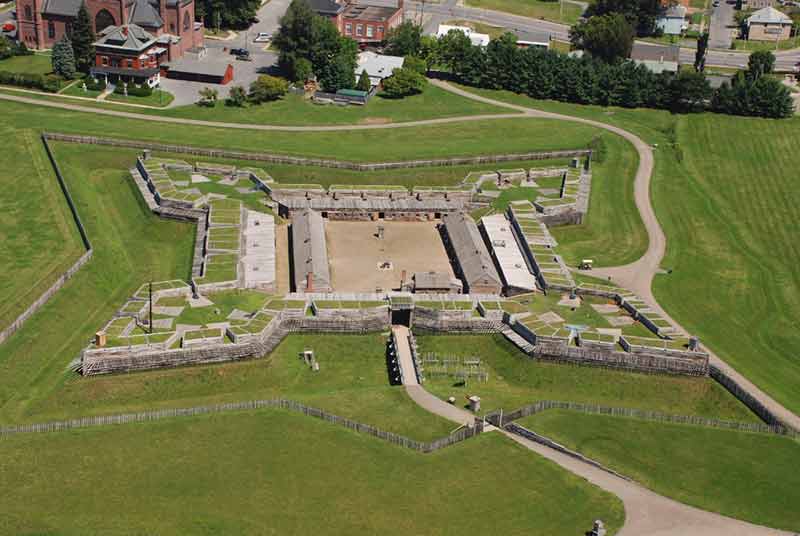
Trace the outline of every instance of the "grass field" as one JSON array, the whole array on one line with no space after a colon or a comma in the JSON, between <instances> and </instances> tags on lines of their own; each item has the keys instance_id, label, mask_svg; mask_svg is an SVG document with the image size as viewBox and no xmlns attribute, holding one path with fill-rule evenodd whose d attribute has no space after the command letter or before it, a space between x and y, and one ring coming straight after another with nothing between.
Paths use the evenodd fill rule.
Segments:
<instances>
[{"instance_id":1,"label":"grass field","mask_svg":"<svg viewBox=\"0 0 800 536\"><path fill-rule=\"evenodd\" d=\"M800 530L800 475L795 468L800 456L800 444L796 441L773 435L745 433L691 426L647 422L634 419L592 415L553 410L526 418L521 423L630 477L659 493L698 507L759 524L795 531Z\"/></svg>"},{"instance_id":2,"label":"grass field","mask_svg":"<svg viewBox=\"0 0 800 536\"><path fill-rule=\"evenodd\" d=\"M47 74L52 72L51 57L49 53L36 53L32 55L22 56L14 56L0 61L0 71L4 71L29 74Z\"/></svg>"},{"instance_id":3,"label":"grass field","mask_svg":"<svg viewBox=\"0 0 800 536\"><path fill-rule=\"evenodd\" d=\"M505 12L521 16L548 20L571 25L575 23L582 14L582 10L579 5L566 2L561 6L559 2L555 1L531 0L467 0L466 6Z\"/></svg>"},{"instance_id":4,"label":"grass field","mask_svg":"<svg viewBox=\"0 0 800 536\"><path fill-rule=\"evenodd\" d=\"M118 102L122 103L158 107L166 107L174 100L174 96L172 93L158 89L155 89L150 96L139 96L129 95L127 96L114 93L107 96L106 100L113 102Z\"/></svg>"},{"instance_id":5,"label":"grass field","mask_svg":"<svg viewBox=\"0 0 800 536\"><path fill-rule=\"evenodd\" d=\"M30 130L17 130L4 123L0 128L0 135L5 141L3 155L4 164L0 169L0 206L5 207L0 213L0 273L7 275L0 278L0 330L5 328L51 285L70 266L83 254L84 249L72 217L38 136Z\"/></svg>"},{"instance_id":6,"label":"grass field","mask_svg":"<svg viewBox=\"0 0 800 536\"><path fill-rule=\"evenodd\" d=\"M79 147L54 147L64 175L95 249L94 257L12 338L0 347L0 373L4 379L0 384L0 420L7 422L15 419L15 414L22 413L29 400L48 393L63 379L68 364L87 343L92 333L147 279L162 280L188 277L194 241L194 226L157 218L136 200L139 194L126 174L130 163L128 157L105 151L93 152L89 159ZM52 193L60 195L52 177ZM42 240L43 248L49 243Z\"/></svg>"},{"instance_id":7,"label":"grass field","mask_svg":"<svg viewBox=\"0 0 800 536\"><path fill-rule=\"evenodd\" d=\"M541 534L570 536L583 533L595 518L604 519L612 534L623 524L623 506L618 500L499 435L487 434L426 456L310 417L275 410L212 416L74 432L16 437L0 442L0 454L4 461L3 484L14 491L0 503L0 531L11 534L187 534L478 534L492 532L506 535Z\"/></svg>"},{"instance_id":8,"label":"grass field","mask_svg":"<svg viewBox=\"0 0 800 536\"><path fill-rule=\"evenodd\" d=\"M757 418L745 407L712 380L696 378L655 376L590 367L579 367L548 363L534 362L501 336L461 335L434 336L418 335L419 353L436 352L439 356L478 357L489 373L489 382L470 381L466 387L453 379L442 378L428 379L425 383L425 388L443 399L453 395L461 402L467 393L476 394L482 398L482 409L486 412L501 408L510 411L542 399L595 403L608 406L637 408L675 414L698 415L738 421L757 422Z\"/></svg>"},{"instance_id":9,"label":"grass field","mask_svg":"<svg viewBox=\"0 0 800 536\"><path fill-rule=\"evenodd\" d=\"M452 124L379 130L369 130L306 132L251 131L232 129L150 123L144 120L119 118L109 121L108 117L96 114L44 108L20 103L0 102L0 111L6 124L27 128L88 135L97 134L171 143L179 143L251 151L265 151L331 158L344 158L357 161L375 161L377 148L381 160L472 155L538 150L585 148L599 130L586 126L565 124L559 121L523 119L483 120Z\"/></svg>"},{"instance_id":10,"label":"grass field","mask_svg":"<svg viewBox=\"0 0 800 536\"><path fill-rule=\"evenodd\" d=\"M160 113L173 117L185 117L195 119L243 123L291 125L330 124L370 124L391 123L452 116L500 113L508 113L506 109L469 100L430 85L421 94L400 99L387 99L379 95L374 97L365 106L346 106L314 104L298 95L288 95L277 101L240 108L227 106L221 101L213 108L206 108L195 105L178 107Z\"/></svg>"},{"instance_id":11,"label":"grass field","mask_svg":"<svg viewBox=\"0 0 800 536\"><path fill-rule=\"evenodd\" d=\"M800 315L800 250L795 237L800 234L795 208L800 201L792 170L800 167L800 153L793 150L793 143L800 135L800 119L769 120L708 114L694 115L672 115L663 111L579 106L535 100L505 92L475 91L481 94L542 109L581 116L615 124L639 135L647 142L657 144L654 179L650 189L656 213L667 237L667 253L662 265L673 272L656 276L653 289L660 304L688 331L695 334L718 355L795 413L800 411L800 336L792 320Z\"/></svg>"},{"instance_id":12,"label":"grass field","mask_svg":"<svg viewBox=\"0 0 800 536\"><path fill-rule=\"evenodd\" d=\"M360 335L309 335L290 335L268 358L209 366L163 370L105 377L79 378L68 376L47 396L32 403L28 417L36 421L62 419L77 415L104 414L143 410L147 408L196 406L233 401L282 397L291 399L420 440L431 440L448 434L453 428L452 424L425 411L412 402L401 387L390 387L385 358L386 337L380 334ZM312 372L299 357L305 348L312 348L320 365L320 372Z\"/></svg>"}]
</instances>

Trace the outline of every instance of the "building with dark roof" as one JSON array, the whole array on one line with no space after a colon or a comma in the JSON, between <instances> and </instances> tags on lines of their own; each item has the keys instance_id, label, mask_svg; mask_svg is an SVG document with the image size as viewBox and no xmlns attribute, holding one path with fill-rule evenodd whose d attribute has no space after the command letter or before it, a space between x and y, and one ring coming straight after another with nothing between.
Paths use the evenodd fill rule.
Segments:
<instances>
[{"instance_id":1,"label":"building with dark roof","mask_svg":"<svg viewBox=\"0 0 800 536\"><path fill-rule=\"evenodd\" d=\"M680 48L676 45L663 45L639 42L634 42L631 53L630 59L639 64L643 65L656 74L664 72L670 72L677 73L680 65Z\"/></svg>"},{"instance_id":2,"label":"building with dark roof","mask_svg":"<svg viewBox=\"0 0 800 536\"><path fill-rule=\"evenodd\" d=\"M456 273L462 279L465 293L500 294L503 288L503 284L492 260L477 224L466 212L458 212L442 216L443 226L443 237Z\"/></svg>"},{"instance_id":3,"label":"building with dark roof","mask_svg":"<svg viewBox=\"0 0 800 536\"><path fill-rule=\"evenodd\" d=\"M97 36L110 27L121 27L135 25L158 39L169 60L177 59L189 50L203 46L203 23L195 21L195 0L85 0ZM49 48L69 32L83 0L17 0L17 16L20 40L30 48L40 49Z\"/></svg>"},{"instance_id":4,"label":"building with dark roof","mask_svg":"<svg viewBox=\"0 0 800 536\"><path fill-rule=\"evenodd\" d=\"M166 59L167 49L159 44L159 40L154 36L136 24L129 24L122 26L110 26L101 31L95 44L95 66L91 69L91 73L94 77L114 81L120 80L140 84L145 83L151 87L157 85L160 79L160 64Z\"/></svg>"}]
</instances>

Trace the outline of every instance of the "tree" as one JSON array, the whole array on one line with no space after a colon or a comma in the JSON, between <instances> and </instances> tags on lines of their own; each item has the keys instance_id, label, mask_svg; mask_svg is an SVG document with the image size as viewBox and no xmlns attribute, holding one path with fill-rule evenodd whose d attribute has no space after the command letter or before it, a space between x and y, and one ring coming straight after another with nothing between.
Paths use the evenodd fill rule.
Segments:
<instances>
[{"instance_id":1,"label":"tree","mask_svg":"<svg viewBox=\"0 0 800 536\"><path fill-rule=\"evenodd\" d=\"M392 76L383 81L383 95L389 98L399 98L410 95L421 93L425 88L427 84L427 79L422 75L415 71L405 68L398 68L393 71Z\"/></svg>"},{"instance_id":2,"label":"tree","mask_svg":"<svg viewBox=\"0 0 800 536\"><path fill-rule=\"evenodd\" d=\"M288 92L288 82L284 79L267 75L260 75L250 86L250 91L248 97L251 102L258 103L277 100Z\"/></svg>"},{"instance_id":3,"label":"tree","mask_svg":"<svg viewBox=\"0 0 800 536\"><path fill-rule=\"evenodd\" d=\"M229 95L225 101L226 105L236 107L242 107L246 104L247 98L247 94L245 90L242 86L234 86L229 90Z\"/></svg>"},{"instance_id":4,"label":"tree","mask_svg":"<svg viewBox=\"0 0 800 536\"><path fill-rule=\"evenodd\" d=\"M427 74L428 67L426 61L420 58L415 56L410 55L404 57L403 67L413 70L423 75Z\"/></svg>"},{"instance_id":5,"label":"tree","mask_svg":"<svg viewBox=\"0 0 800 536\"><path fill-rule=\"evenodd\" d=\"M209 26L218 29L224 28L229 29L245 29L255 21L257 11L261 5L260 0L197 0L196 5L196 17L207 20Z\"/></svg>"},{"instance_id":6,"label":"tree","mask_svg":"<svg viewBox=\"0 0 800 536\"><path fill-rule=\"evenodd\" d=\"M328 91L354 87L358 47L356 42L340 35L338 30L330 19L315 15L305 0L293 0L285 14L281 19L281 27L272 42L279 51L279 65L284 74L292 81L303 80L313 72L324 89Z\"/></svg>"},{"instance_id":7,"label":"tree","mask_svg":"<svg viewBox=\"0 0 800 536\"><path fill-rule=\"evenodd\" d=\"M717 112L735 115L780 118L792 117L794 113L793 102L789 90L774 78L762 76L756 79L751 79L741 70L732 80L730 84L726 82L714 92L711 102L711 109Z\"/></svg>"},{"instance_id":8,"label":"tree","mask_svg":"<svg viewBox=\"0 0 800 536\"><path fill-rule=\"evenodd\" d=\"M651 35L656 31L655 20L661 9L661 2L658 0L594 0L586 10L585 15L588 19L600 15L619 14L625 17L638 36L647 36Z\"/></svg>"},{"instance_id":9,"label":"tree","mask_svg":"<svg viewBox=\"0 0 800 536\"><path fill-rule=\"evenodd\" d=\"M329 20L325 19L321 21L324 28L334 33L336 39L323 39L318 45L318 49L312 57L312 63L318 81L324 90L330 92L335 92L341 89L351 89L355 87L356 83L355 73L357 66L358 45L354 40L338 35L338 31Z\"/></svg>"},{"instance_id":10,"label":"tree","mask_svg":"<svg viewBox=\"0 0 800 536\"><path fill-rule=\"evenodd\" d=\"M310 62L311 52L315 39L314 35L315 31L314 24L315 14L305 0L293 0L284 15L280 20L280 27L272 42L273 46L279 51L279 66L283 73L292 80L298 80L297 65L298 60L303 59Z\"/></svg>"},{"instance_id":11,"label":"tree","mask_svg":"<svg viewBox=\"0 0 800 536\"><path fill-rule=\"evenodd\" d=\"M586 51L594 57L601 59L607 63L611 63L628 57L631 51L634 37L633 29L624 15L620 14L610 14L592 17L574 26L570 32L570 38L573 45Z\"/></svg>"},{"instance_id":12,"label":"tree","mask_svg":"<svg viewBox=\"0 0 800 536\"><path fill-rule=\"evenodd\" d=\"M95 51L93 43L96 39L92 22L87 8L85 2L82 2L73 25L70 37L72 44L72 48L74 55L76 68L79 72L88 73L90 69L95 63Z\"/></svg>"},{"instance_id":13,"label":"tree","mask_svg":"<svg viewBox=\"0 0 800 536\"><path fill-rule=\"evenodd\" d=\"M357 84L357 89L363 91L370 91L371 87L371 83L370 79L366 70L362 70L362 71Z\"/></svg>"},{"instance_id":14,"label":"tree","mask_svg":"<svg viewBox=\"0 0 800 536\"><path fill-rule=\"evenodd\" d=\"M206 107L215 107L217 102L218 96L218 91L208 87L199 90L200 99L198 101L198 105Z\"/></svg>"},{"instance_id":15,"label":"tree","mask_svg":"<svg viewBox=\"0 0 800 536\"><path fill-rule=\"evenodd\" d=\"M697 37L697 48L695 56L694 67L696 72L703 72L704 70L709 39L709 32L705 32Z\"/></svg>"},{"instance_id":16,"label":"tree","mask_svg":"<svg viewBox=\"0 0 800 536\"><path fill-rule=\"evenodd\" d=\"M0 60L9 58L15 55L15 50L13 42L5 36L0 36Z\"/></svg>"},{"instance_id":17,"label":"tree","mask_svg":"<svg viewBox=\"0 0 800 536\"><path fill-rule=\"evenodd\" d=\"M75 59L71 42L65 34L53 47L51 59L52 69L54 73L66 79L74 79L76 72Z\"/></svg>"},{"instance_id":18,"label":"tree","mask_svg":"<svg viewBox=\"0 0 800 536\"><path fill-rule=\"evenodd\" d=\"M711 96L711 89L708 81L703 73L687 71L682 71L672 78L669 85L669 95L670 109L677 112L691 112L702 111L705 105L706 100Z\"/></svg>"},{"instance_id":19,"label":"tree","mask_svg":"<svg viewBox=\"0 0 800 536\"><path fill-rule=\"evenodd\" d=\"M438 53L439 59L453 74L458 75L466 57L473 46L469 38L463 31L457 30L451 30L439 39L438 46Z\"/></svg>"},{"instance_id":20,"label":"tree","mask_svg":"<svg viewBox=\"0 0 800 536\"><path fill-rule=\"evenodd\" d=\"M761 50L759 51L755 51L750 54L746 71L747 78L754 81L764 75L771 74L773 71L775 63L775 56L771 51L765 50Z\"/></svg>"},{"instance_id":21,"label":"tree","mask_svg":"<svg viewBox=\"0 0 800 536\"><path fill-rule=\"evenodd\" d=\"M393 55L400 56L415 55L419 54L421 48L422 34L422 27L416 24L412 21L406 21L389 31L387 38L387 53Z\"/></svg>"}]
</instances>

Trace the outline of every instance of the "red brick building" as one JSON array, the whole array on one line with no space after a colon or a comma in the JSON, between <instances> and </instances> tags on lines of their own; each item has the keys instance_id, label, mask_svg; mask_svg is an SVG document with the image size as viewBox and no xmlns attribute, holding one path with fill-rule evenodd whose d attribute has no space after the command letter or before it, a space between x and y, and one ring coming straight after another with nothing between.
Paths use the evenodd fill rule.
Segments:
<instances>
[{"instance_id":1,"label":"red brick building","mask_svg":"<svg viewBox=\"0 0 800 536\"><path fill-rule=\"evenodd\" d=\"M98 40L94 43L96 52L96 62L90 73L96 78L104 79L114 82L118 80L140 84L145 83L152 87L160 82L160 65L167 60L167 50L156 37L134 23L122 26L111 26L101 31Z\"/></svg>"},{"instance_id":2,"label":"red brick building","mask_svg":"<svg viewBox=\"0 0 800 536\"><path fill-rule=\"evenodd\" d=\"M361 43L378 43L384 41L389 31L402 23L404 19L404 0L398 0L397 6L372 5L356 3L349 3L342 0L309 0L310 5L315 12L323 16L329 17L342 35L349 37Z\"/></svg>"},{"instance_id":3,"label":"red brick building","mask_svg":"<svg viewBox=\"0 0 800 536\"><path fill-rule=\"evenodd\" d=\"M203 24L195 21L195 0L85 0L95 31L99 35L110 26L136 25L157 39L171 61L181 57L186 51L203 46ZM69 31L83 0L18 0L16 7L19 31L18 38L30 48L39 49L50 48Z\"/></svg>"}]
</instances>

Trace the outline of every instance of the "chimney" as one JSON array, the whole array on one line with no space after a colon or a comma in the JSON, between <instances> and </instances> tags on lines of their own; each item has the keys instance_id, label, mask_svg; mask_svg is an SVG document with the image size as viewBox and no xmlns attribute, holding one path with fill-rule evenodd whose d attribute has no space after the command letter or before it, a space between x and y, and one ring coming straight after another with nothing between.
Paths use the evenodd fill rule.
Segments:
<instances>
[{"instance_id":1,"label":"chimney","mask_svg":"<svg viewBox=\"0 0 800 536\"><path fill-rule=\"evenodd\" d=\"M308 272L306 276L306 293L314 292L313 291L313 272Z\"/></svg>"},{"instance_id":2,"label":"chimney","mask_svg":"<svg viewBox=\"0 0 800 536\"><path fill-rule=\"evenodd\" d=\"M166 0L160 0L159 5L159 13L162 19L163 23L162 29L165 33L169 30ZM176 10L178 17L176 24L176 31L180 34L182 29L180 17L180 9L181 3L179 2Z\"/></svg>"},{"instance_id":3,"label":"chimney","mask_svg":"<svg viewBox=\"0 0 800 536\"><path fill-rule=\"evenodd\" d=\"M401 273L401 282L400 287L401 291L402 291L405 284L407 274L406 270L402 270Z\"/></svg>"}]
</instances>

